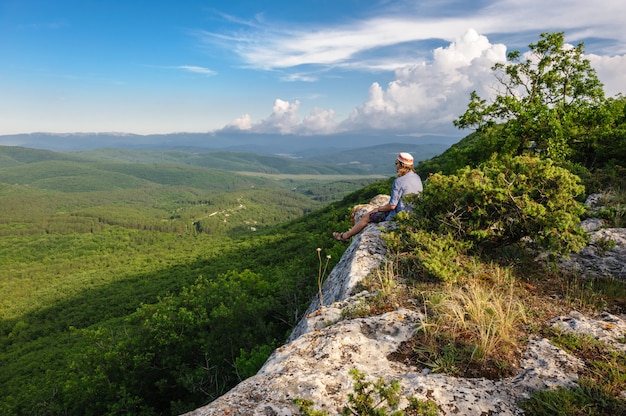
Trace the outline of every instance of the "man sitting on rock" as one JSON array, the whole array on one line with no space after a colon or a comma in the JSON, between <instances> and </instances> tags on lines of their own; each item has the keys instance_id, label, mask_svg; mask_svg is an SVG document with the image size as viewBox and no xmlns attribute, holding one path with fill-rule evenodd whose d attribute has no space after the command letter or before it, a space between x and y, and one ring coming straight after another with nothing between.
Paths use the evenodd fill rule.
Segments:
<instances>
[{"instance_id":1,"label":"man sitting on rock","mask_svg":"<svg viewBox=\"0 0 626 416\"><path fill-rule=\"evenodd\" d=\"M333 236L336 240L347 243L351 237L359 233L370 223L376 223L389 220L396 216L398 212L406 210L410 207L402 200L405 195L418 193L422 191L423 187L421 179L415 171L413 166L414 160L413 155L403 152L398 154L395 164L397 173L397 177L394 181L392 187L391 197L388 204L380 206L365 214L354 225L351 229L343 233L333 232Z\"/></svg>"}]
</instances>

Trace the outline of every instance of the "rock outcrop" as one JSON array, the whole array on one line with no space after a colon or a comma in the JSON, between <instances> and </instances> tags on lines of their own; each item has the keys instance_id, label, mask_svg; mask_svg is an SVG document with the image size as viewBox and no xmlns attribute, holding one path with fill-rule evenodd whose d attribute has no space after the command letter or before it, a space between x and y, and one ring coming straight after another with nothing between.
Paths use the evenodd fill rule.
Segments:
<instances>
[{"instance_id":1,"label":"rock outcrop","mask_svg":"<svg viewBox=\"0 0 626 416\"><path fill-rule=\"evenodd\" d=\"M316 409L328 411L330 415L339 414L354 384L348 372L354 367L373 379L383 377L388 380L399 380L402 387L402 396L429 399L436 403L442 415L523 415L516 403L538 389L575 385L583 363L575 357L556 347L546 339L538 338L529 341L518 371L514 376L499 380L458 378L434 373L391 360L388 356L399 348L401 343L411 338L418 328L423 317L415 310L401 309L368 318L344 319L342 312L358 303L364 297L371 296L368 292L354 293L358 283L383 261L386 249L380 238L380 229L391 225L383 223L378 225L371 224L359 235L355 237L339 262L329 275L323 287L323 300L315 299L304 317L294 330L287 344L277 349L258 373L208 405L191 412L186 416L230 415L237 416L266 415L298 415L298 407L291 402L295 397L314 401ZM605 313L597 317L588 317L574 311L569 316L555 317L550 322L564 330L587 333L617 348L626 348L618 340L626 335L626 324L622 318ZM626 246L623 239L617 242L612 254L619 256L622 266L626 263L622 252Z\"/></svg>"}]
</instances>

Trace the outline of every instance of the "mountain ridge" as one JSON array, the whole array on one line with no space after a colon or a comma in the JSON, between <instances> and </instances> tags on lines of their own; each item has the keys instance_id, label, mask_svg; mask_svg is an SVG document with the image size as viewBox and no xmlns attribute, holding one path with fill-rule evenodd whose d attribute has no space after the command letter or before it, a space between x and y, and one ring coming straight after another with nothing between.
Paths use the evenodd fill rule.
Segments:
<instances>
[{"instance_id":1,"label":"mountain ridge","mask_svg":"<svg viewBox=\"0 0 626 416\"><path fill-rule=\"evenodd\" d=\"M305 154L328 153L378 145L382 143L400 143L412 145L429 144L441 145L447 147L459 141L461 136L426 135L418 136L399 136L391 133L388 137L361 133L309 136L264 134L257 134L241 132L203 133L178 133L142 135L126 133L58 133L36 132L18 134L0 135L0 145L19 146L51 150L66 151L86 150L105 147L113 147L143 150L150 149L161 150L179 148L217 149L275 154L279 153L300 155Z\"/></svg>"},{"instance_id":2,"label":"mountain ridge","mask_svg":"<svg viewBox=\"0 0 626 416\"><path fill-rule=\"evenodd\" d=\"M29 163L56 160L72 162L99 163L181 164L234 172L240 171L285 174L313 174L380 175L391 176L395 171L393 165L395 154L403 151L412 153L417 162L429 159L445 151L448 146L432 144L384 143L373 146L356 148L351 150L310 153L299 155L273 154L216 149L197 148L135 149L109 147L75 151L56 151L44 149L36 149L20 146L0 146L0 168L14 166L24 163Z\"/></svg>"}]
</instances>

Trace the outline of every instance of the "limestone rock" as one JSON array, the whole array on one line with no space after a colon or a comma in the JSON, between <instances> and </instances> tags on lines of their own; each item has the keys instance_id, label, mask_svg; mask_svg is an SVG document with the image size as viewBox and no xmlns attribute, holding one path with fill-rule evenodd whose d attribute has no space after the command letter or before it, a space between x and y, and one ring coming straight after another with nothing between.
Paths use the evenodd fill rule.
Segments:
<instances>
[{"instance_id":1,"label":"limestone rock","mask_svg":"<svg viewBox=\"0 0 626 416\"><path fill-rule=\"evenodd\" d=\"M349 298L353 293L358 283L383 261L386 253L386 249L380 237L381 230L389 226L385 223L370 224L360 233L356 235L338 263L329 274L322 287L323 307L320 311L320 300L317 296L309 306L304 317L293 330L288 341L291 342L303 334L313 329L318 329L326 325L322 322L327 320L326 313L337 314L337 308L325 308L332 304Z\"/></svg>"},{"instance_id":2,"label":"limestone rock","mask_svg":"<svg viewBox=\"0 0 626 416\"><path fill-rule=\"evenodd\" d=\"M362 216L377 207L385 205L390 201L390 195L380 194L371 199L369 203L357 205L353 207L350 217L352 226L359 221Z\"/></svg>"},{"instance_id":3,"label":"limestone rock","mask_svg":"<svg viewBox=\"0 0 626 416\"><path fill-rule=\"evenodd\" d=\"M612 277L622 279L626 279L626 228L603 228L589 233L590 238L589 244L578 253L573 254L567 259L561 261L560 267L564 269L585 277Z\"/></svg>"},{"instance_id":4,"label":"limestone rock","mask_svg":"<svg viewBox=\"0 0 626 416\"><path fill-rule=\"evenodd\" d=\"M235 416L270 415L298 415L298 408L291 402L295 398L313 400L316 409L325 410L331 415L339 414L346 401L346 393L352 391L352 381L348 373L350 369L357 368L373 379L380 377L401 382L403 397L427 398L437 402L441 415L478 415L482 414L515 415L524 414L515 405L517 400L527 397L532 390L572 385L577 381L576 372L582 364L544 339L532 340L523 360L523 371L514 377L496 381L484 379L465 379L430 373L389 360L387 356L412 335L419 324L420 316L414 311L401 309L378 316L348 320L303 335L296 340L276 350L258 374L240 383L237 387L208 405L192 412L187 416L231 415Z\"/></svg>"},{"instance_id":5,"label":"limestone rock","mask_svg":"<svg viewBox=\"0 0 626 416\"><path fill-rule=\"evenodd\" d=\"M588 335L606 344L619 351L626 352L626 346L623 342L626 332L626 322L621 318L604 311L595 317L586 316L577 311L571 311L569 315L556 317L550 320L550 324L564 331L582 335Z\"/></svg>"}]
</instances>

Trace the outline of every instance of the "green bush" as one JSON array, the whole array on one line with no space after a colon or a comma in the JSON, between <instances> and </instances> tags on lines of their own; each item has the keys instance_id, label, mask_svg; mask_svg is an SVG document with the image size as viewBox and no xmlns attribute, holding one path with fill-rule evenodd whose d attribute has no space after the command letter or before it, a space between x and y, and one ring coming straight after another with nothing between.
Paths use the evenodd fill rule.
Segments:
<instances>
[{"instance_id":1,"label":"green bush","mask_svg":"<svg viewBox=\"0 0 626 416\"><path fill-rule=\"evenodd\" d=\"M586 210L576 199L584 190L579 178L567 170L556 165L550 160L527 156L497 158L493 156L489 161L474 169L467 167L452 175L435 174L428 179L423 192L413 199L415 207L414 213L404 223L405 230L421 229L443 235L451 235L454 239L470 242L475 248L484 249L522 243L543 249L559 256L582 248L587 240L585 234L579 227L580 217Z\"/></svg>"},{"instance_id":2,"label":"green bush","mask_svg":"<svg viewBox=\"0 0 626 416\"><path fill-rule=\"evenodd\" d=\"M390 249L400 251L405 250L400 248L401 244L406 244L411 248L410 252L417 262L420 275L430 276L443 281L455 282L466 273L464 262L460 261L462 256L466 253L471 246L471 244L465 241L456 239L451 233L439 235L435 232L421 229L415 229L407 233L401 238L394 231L384 237Z\"/></svg>"}]
</instances>

